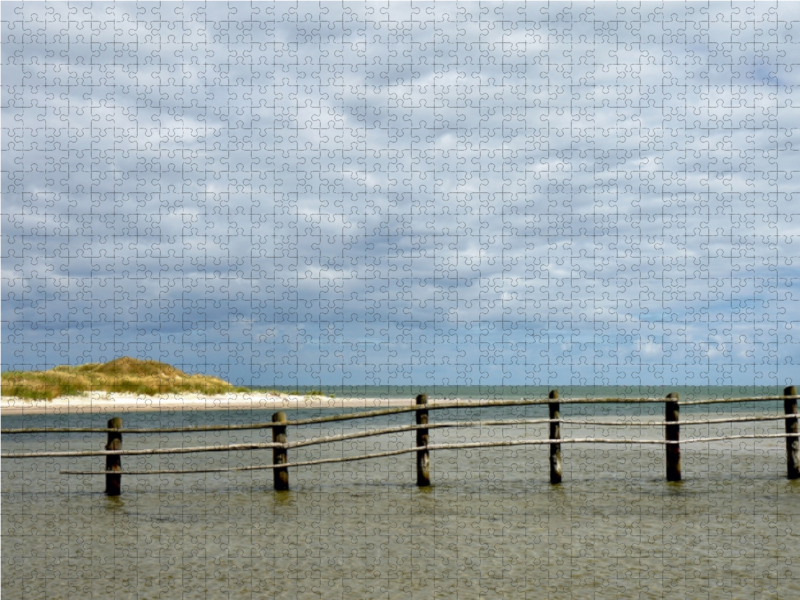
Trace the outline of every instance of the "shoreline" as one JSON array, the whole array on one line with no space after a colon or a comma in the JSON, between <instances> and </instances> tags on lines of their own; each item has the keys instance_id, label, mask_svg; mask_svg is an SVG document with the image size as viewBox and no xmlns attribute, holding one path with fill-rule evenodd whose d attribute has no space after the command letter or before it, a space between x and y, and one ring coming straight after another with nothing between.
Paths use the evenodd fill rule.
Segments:
<instances>
[{"instance_id":1,"label":"shoreline","mask_svg":"<svg viewBox=\"0 0 800 600\"><path fill-rule=\"evenodd\" d=\"M0 416L14 416L40 414L104 414L157 411L198 410L289 410L331 408L382 408L414 405L414 399L357 398L349 397L333 398L322 396L256 393L232 393L217 395L185 394L170 394L151 396L131 394L99 392L89 392L81 396L64 396L49 400L29 400L7 396L0 399Z\"/></svg>"}]
</instances>

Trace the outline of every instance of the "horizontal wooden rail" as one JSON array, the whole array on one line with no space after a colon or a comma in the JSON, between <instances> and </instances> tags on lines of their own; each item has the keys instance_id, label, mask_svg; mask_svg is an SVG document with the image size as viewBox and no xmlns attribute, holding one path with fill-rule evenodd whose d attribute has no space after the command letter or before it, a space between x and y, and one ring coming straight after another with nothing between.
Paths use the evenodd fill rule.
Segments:
<instances>
[{"instance_id":1,"label":"horizontal wooden rail","mask_svg":"<svg viewBox=\"0 0 800 600\"><path fill-rule=\"evenodd\" d=\"M123 428L119 429L88 427L16 428L0 429L0 435L47 433L99 433L118 432L122 434L135 434L228 431L266 429L278 427L291 427L351 420L414 412L418 410L416 406L410 405L406 407L395 407L345 414L294 420L283 423L266 422L237 425L221 425L154 428ZM548 406L550 399L522 400L465 401L443 401L426 404L426 410L441 410L487 408L511 406ZM560 404L621 404L664 403L664 399L652 398L578 398L559 400ZM800 398L799 396L773 396L751 397L679 402L679 406L755 401L783 401L794 398ZM319 407L324 410L329 407Z\"/></svg>"},{"instance_id":2,"label":"horizontal wooden rail","mask_svg":"<svg viewBox=\"0 0 800 600\"><path fill-rule=\"evenodd\" d=\"M670 423L669 421L611 421L607 422L599 421L567 419L559 419L560 423L565 424L574 424L618 427L633 427L664 426ZM778 416L757 416L737 417L714 419L705 419L685 420L680 422L681 425L700 425L741 422L770 421L785 420L785 414ZM545 419L541 422L548 422L551 420Z\"/></svg>"},{"instance_id":3,"label":"horizontal wooden rail","mask_svg":"<svg viewBox=\"0 0 800 600\"><path fill-rule=\"evenodd\" d=\"M33 453L11 453L3 454L2 458L11 459L54 457L55 458L103 456L135 456L237 451L281 448L286 450L343 440L367 437L362 432L341 436L330 436L337 439L315 439L298 442L279 443L237 444L222 446L191 447L133 450L60 451ZM487 448L496 445L542 445L564 443L643 444L654 444L671 445L743 439L798 438L800 433L780 434L745 434L726 436L691 438L678 441L662 440L642 440L630 438L586 438L507 441L509 443L485 442ZM444 445L429 445L429 449L445 449ZM368 435L378 435L372 432ZM475 442L476 445L484 442Z\"/></svg>"},{"instance_id":4,"label":"horizontal wooden rail","mask_svg":"<svg viewBox=\"0 0 800 600\"><path fill-rule=\"evenodd\" d=\"M314 445L409 431L424 429L449 428L471 428L489 426L512 426L550 423L550 419L517 419L511 420L452 422L442 422L423 425L408 425L360 431L344 434L314 438L284 444L274 443L257 443L222 446L187 448L166 448L156 451L148 450L124 452L122 454L138 455L143 454L155 454L182 453L223 451L227 449L234 450L241 450L267 448L280 448L291 449ZM1 458L71 457L109 455L108 451L61 451L22 453L6 453L0 454Z\"/></svg>"},{"instance_id":5,"label":"horizontal wooden rail","mask_svg":"<svg viewBox=\"0 0 800 600\"><path fill-rule=\"evenodd\" d=\"M126 471L120 473L130 475L215 473L289 468L321 464L347 462L399 455L421 451L426 449L430 451L537 445L564 444L578 444L585 443L662 445L696 443L737 439L748 439L798 437L800 434L743 434L745 435L696 438L679 441L628 439L576 438L565 438L554 440L505 440L494 442L475 442L444 444L432 444L370 454L290 463L211 469L185 470ZM77 471L63 470L60 474L81 475L106 475L107 471Z\"/></svg>"},{"instance_id":6,"label":"horizontal wooden rail","mask_svg":"<svg viewBox=\"0 0 800 600\"><path fill-rule=\"evenodd\" d=\"M429 423L425 425L409 425L352 432L352 433L321 437L282 444L273 442L186 447L115 451L88 450L37 452L22 453L8 452L0 454L0 458L14 459L48 457L81 457L119 455L126 456L215 452L251 450L276 448L293 449L315 445L424 429L451 428L472 428L492 426L513 426L558 423L566 425L585 425L634 427L641 426L664 426L670 423L665 421L645 422L619 421L615 422L600 422L589 420L557 419L513 419L501 420ZM779 416L749 417L703 420L681 421L681 425L702 425L720 423L786 420L784 415Z\"/></svg>"},{"instance_id":7,"label":"horizontal wooden rail","mask_svg":"<svg viewBox=\"0 0 800 600\"><path fill-rule=\"evenodd\" d=\"M1 458L8 459L34 458L47 457L79 457L102 456L142 456L172 454L179 454L252 450L275 448L284 448L285 444L267 443L256 443L248 444L240 444L205 446L131 450L99 450L51 451L24 453L3 453Z\"/></svg>"},{"instance_id":8,"label":"horizontal wooden rail","mask_svg":"<svg viewBox=\"0 0 800 600\"><path fill-rule=\"evenodd\" d=\"M703 405L727 403L731 403L755 401L784 401L792 398L796 399L800 397L795 395L781 395L777 396L748 397L736 398L727 398L702 400L682 401L678 402L680 406L686 406Z\"/></svg>"},{"instance_id":9,"label":"horizontal wooden rail","mask_svg":"<svg viewBox=\"0 0 800 600\"><path fill-rule=\"evenodd\" d=\"M344 414L287 421L279 425L289 427L362 419L413 412L419 410L413 405L405 407L394 407ZM167 433L269 429L280 426L272 421L242 425L173 427L167 428L136 428L120 429L119 433L128 434ZM523 406L548 405L548 400L523 400L504 401L440 402L426 405L427 410L471 408L484 408L508 406ZM0 434L66 433L86 433L90 432L103 433L114 431L107 428L65 428L24 428L0 430ZM575 399L567 403L595 403L593 399ZM654 399L630 399L623 401L634 403L657 401ZM609 399L600 399L596 403L608 403Z\"/></svg>"}]
</instances>

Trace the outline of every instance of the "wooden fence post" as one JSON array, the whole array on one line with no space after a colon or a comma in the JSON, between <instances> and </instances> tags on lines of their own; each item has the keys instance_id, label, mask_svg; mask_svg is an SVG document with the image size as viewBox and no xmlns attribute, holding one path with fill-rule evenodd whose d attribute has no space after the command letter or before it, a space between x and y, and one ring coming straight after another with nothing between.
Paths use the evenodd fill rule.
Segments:
<instances>
[{"instance_id":1,"label":"wooden fence post","mask_svg":"<svg viewBox=\"0 0 800 600\"><path fill-rule=\"evenodd\" d=\"M791 438L787 436L786 441L787 463L787 475L789 479L796 479L800 478L800 438L796 437ZM798 424L798 410L796 398L784 399L784 409L787 416L785 423L785 430L786 434L793 434L797 435L799 431ZM784 389L784 396L797 396L796 386L789 386Z\"/></svg>"},{"instance_id":2,"label":"wooden fence post","mask_svg":"<svg viewBox=\"0 0 800 600\"><path fill-rule=\"evenodd\" d=\"M669 393L666 398L668 399L666 403L665 412L665 421L676 423L673 425L667 424L665 428L665 436L667 441L673 441L678 442L680 439L679 412L679 393ZM681 467L680 444L666 444L666 461L667 481L681 481Z\"/></svg>"},{"instance_id":3,"label":"wooden fence post","mask_svg":"<svg viewBox=\"0 0 800 600\"><path fill-rule=\"evenodd\" d=\"M106 474L106 485L105 494L111 496L119 496L121 493L121 474ZM122 435L118 432L108 432L107 439L106 450L122 450ZM121 471L121 456L117 455L106 455L106 471ZM117 416L107 421L107 427L110 429L122 429L122 419Z\"/></svg>"},{"instance_id":4,"label":"wooden fence post","mask_svg":"<svg viewBox=\"0 0 800 600\"><path fill-rule=\"evenodd\" d=\"M273 468L274 482L274 489L277 491L284 491L289 490L289 482L288 469L284 467L282 468ZM273 465L287 464L287 450L284 448L273 448ZM273 442L278 443L286 443L286 426L276 426L272 428L273 434ZM288 421L286 415L282 410L273 414L272 419L272 423L280 423Z\"/></svg>"},{"instance_id":5,"label":"wooden fence post","mask_svg":"<svg viewBox=\"0 0 800 600\"><path fill-rule=\"evenodd\" d=\"M557 484L562 482L562 463L561 444L556 444L550 443L550 480L551 484ZM560 404L557 402L552 402L548 404L549 410L549 419L560 419ZM560 439L560 422L551 422L549 429L549 436L551 440ZM559 399L559 392L556 390L552 390L549 394L549 399Z\"/></svg>"},{"instance_id":6,"label":"wooden fence post","mask_svg":"<svg viewBox=\"0 0 800 600\"><path fill-rule=\"evenodd\" d=\"M417 451L417 485L421 487L430 486L429 459L429 451L426 449ZM416 429L416 447L427 446L429 442L429 430L425 428ZM428 410L417 410L415 412L417 425L424 425L428 424ZM416 397L416 405L427 405L428 398L426 394L421 394Z\"/></svg>"}]
</instances>

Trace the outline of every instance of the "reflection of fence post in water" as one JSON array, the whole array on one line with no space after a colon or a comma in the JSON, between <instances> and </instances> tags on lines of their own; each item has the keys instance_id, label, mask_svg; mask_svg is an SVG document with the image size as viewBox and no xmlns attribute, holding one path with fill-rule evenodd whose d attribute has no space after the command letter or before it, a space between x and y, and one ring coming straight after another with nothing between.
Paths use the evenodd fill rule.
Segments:
<instances>
[{"instance_id":1,"label":"reflection of fence post in water","mask_svg":"<svg viewBox=\"0 0 800 600\"><path fill-rule=\"evenodd\" d=\"M429 451L427 449L417 451L417 486L430 486L429 459ZM416 447L428 446L429 440L429 430L425 428L416 429ZM428 425L428 410L416 410L416 425ZM428 398L426 394L421 394L416 397L416 405L427 405Z\"/></svg>"},{"instance_id":2,"label":"reflection of fence post in water","mask_svg":"<svg viewBox=\"0 0 800 600\"><path fill-rule=\"evenodd\" d=\"M799 430L798 427L798 421L797 398L789 398L784 400L784 411L787 416L785 423L787 462L787 477L790 479L796 479L800 478L800 438L796 437L787 437L791 434L797 435ZM796 396L797 394L795 385L784 388L784 396ZM788 416L793 414L793 418Z\"/></svg>"},{"instance_id":3,"label":"reflection of fence post in water","mask_svg":"<svg viewBox=\"0 0 800 600\"><path fill-rule=\"evenodd\" d=\"M666 422L675 422L675 425L666 424L666 440L671 441L678 442L680 438L679 413L679 393L668 393L665 411ZM677 442L673 444L666 444L666 461L667 481L681 481L681 465L680 446Z\"/></svg>"},{"instance_id":4,"label":"reflection of fence post in water","mask_svg":"<svg viewBox=\"0 0 800 600\"><path fill-rule=\"evenodd\" d=\"M110 496L119 496L121 493L121 474L106 474L106 486L105 493ZM118 432L108 432L107 439L106 450L122 450L122 435ZM106 455L106 472L111 471L121 471L121 455ZM114 417L108 421L107 426L110 429L122 429L122 419L118 417Z\"/></svg>"},{"instance_id":5,"label":"reflection of fence post in water","mask_svg":"<svg viewBox=\"0 0 800 600\"><path fill-rule=\"evenodd\" d=\"M562 480L562 463L561 444L556 444L550 443L550 480L551 484L559 484ZM549 436L551 440L561 439L560 425L560 421L551 421L549 425ZM560 419L560 405L557 401L548 403L549 411L549 420ZM553 389L549 394L549 399L559 399L559 392Z\"/></svg>"},{"instance_id":6,"label":"reflection of fence post in water","mask_svg":"<svg viewBox=\"0 0 800 600\"><path fill-rule=\"evenodd\" d=\"M277 491L284 491L289 490L289 483L288 468L284 467L283 468L273 467L274 483L274 489ZM286 444L286 425L281 426L275 426L272 428L273 434L273 443ZM287 463L287 450L284 448L273 448L273 465L281 465ZM273 414L272 419L272 423L281 423L287 421L286 414L282 411Z\"/></svg>"}]
</instances>

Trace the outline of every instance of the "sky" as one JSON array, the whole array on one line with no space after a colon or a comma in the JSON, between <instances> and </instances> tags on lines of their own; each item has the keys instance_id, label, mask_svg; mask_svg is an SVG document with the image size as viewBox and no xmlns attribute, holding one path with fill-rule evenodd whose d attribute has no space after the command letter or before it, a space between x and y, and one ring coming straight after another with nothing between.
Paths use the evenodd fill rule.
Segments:
<instances>
[{"instance_id":1,"label":"sky","mask_svg":"<svg viewBox=\"0 0 800 600\"><path fill-rule=\"evenodd\" d=\"M247 3L2 3L2 369L42 369L129 356L159 360L191 372L213 373L240 385L787 385L800 381L797 293L800 213L795 130L800 126L800 64L795 63L800 36L800 6L790 3Z\"/></svg>"}]
</instances>

